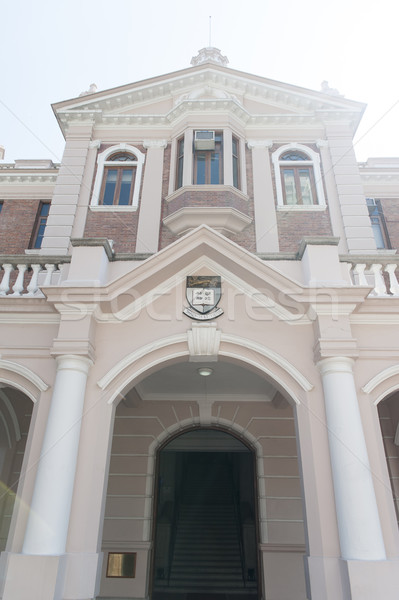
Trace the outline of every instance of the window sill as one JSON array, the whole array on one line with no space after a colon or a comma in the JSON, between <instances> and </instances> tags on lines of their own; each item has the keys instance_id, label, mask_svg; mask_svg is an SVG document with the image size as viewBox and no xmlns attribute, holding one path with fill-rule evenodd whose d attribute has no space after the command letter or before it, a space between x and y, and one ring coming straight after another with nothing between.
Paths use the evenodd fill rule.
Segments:
<instances>
[{"instance_id":1,"label":"window sill","mask_svg":"<svg viewBox=\"0 0 399 600\"><path fill-rule=\"evenodd\" d=\"M322 212L327 209L327 205L278 205L275 209L279 212L301 212L305 211Z\"/></svg>"},{"instance_id":2,"label":"window sill","mask_svg":"<svg viewBox=\"0 0 399 600\"><path fill-rule=\"evenodd\" d=\"M105 206L101 205L91 205L90 204L89 209L94 212L136 212L138 208L137 206L125 205L127 206L109 205Z\"/></svg>"}]
</instances>

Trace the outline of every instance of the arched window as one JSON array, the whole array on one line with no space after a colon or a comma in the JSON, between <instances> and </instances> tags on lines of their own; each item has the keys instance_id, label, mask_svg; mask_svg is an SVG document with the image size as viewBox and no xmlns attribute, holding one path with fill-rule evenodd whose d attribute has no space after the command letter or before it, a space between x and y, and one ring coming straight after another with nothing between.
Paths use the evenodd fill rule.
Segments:
<instances>
[{"instance_id":1,"label":"arched window","mask_svg":"<svg viewBox=\"0 0 399 600\"><path fill-rule=\"evenodd\" d=\"M320 168L320 159L319 155L308 147L298 144L288 144L278 149L272 156L276 178L277 206L282 207L286 210L296 210L311 209L325 207L325 200Z\"/></svg>"},{"instance_id":2,"label":"arched window","mask_svg":"<svg viewBox=\"0 0 399 600\"><path fill-rule=\"evenodd\" d=\"M126 144L123 144L107 149L98 156L97 167L97 172L91 205L92 206L112 208L114 210L121 210L136 209L138 204L142 171L145 155L135 148Z\"/></svg>"}]
</instances>

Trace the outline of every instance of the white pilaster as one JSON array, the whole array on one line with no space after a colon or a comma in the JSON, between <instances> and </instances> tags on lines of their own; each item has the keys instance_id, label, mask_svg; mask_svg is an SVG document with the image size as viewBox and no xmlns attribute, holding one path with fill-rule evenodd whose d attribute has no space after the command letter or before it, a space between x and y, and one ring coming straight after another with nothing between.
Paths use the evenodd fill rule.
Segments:
<instances>
[{"instance_id":1,"label":"white pilaster","mask_svg":"<svg viewBox=\"0 0 399 600\"><path fill-rule=\"evenodd\" d=\"M277 223L274 197L272 176L268 149L273 143L268 140L254 140L248 142L248 146L252 151L253 177L255 219L256 247L257 252L275 252L279 250Z\"/></svg>"},{"instance_id":2,"label":"white pilaster","mask_svg":"<svg viewBox=\"0 0 399 600\"><path fill-rule=\"evenodd\" d=\"M186 129L184 136L184 149L183 172L183 186L192 185L193 181L193 129Z\"/></svg>"},{"instance_id":3,"label":"white pilaster","mask_svg":"<svg viewBox=\"0 0 399 600\"><path fill-rule=\"evenodd\" d=\"M342 558L349 560L386 560L386 555L374 489L360 414L352 368L353 360L346 357L334 357L322 360L318 364L322 377L325 401L329 444L341 551Z\"/></svg>"},{"instance_id":4,"label":"white pilaster","mask_svg":"<svg viewBox=\"0 0 399 600\"><path fill-rule=\"evenodd\" d=\"M57 356L57 371L52 399L40 459L23 548L23 554L46 555L59 555L65 553L77 458L87 376L91 361L84 357L73 355Z\"/></svg>"},{"instance_id":5,"label":"white pilaster","mask_svg":"<svg viewBox=\"0 0 399 600\"><path fill-rule=\"evenodd\" d=\"M224 185L233 186L233 174L232 151L232 133L231 129L223 129L223 181Z\"/></svg>"},{"instance_id":6,"label":"white pilaster","mask_svg":"<svg viewBox=\"0 0 399 600\"><path fill-rule=\"evenodd\" d=\"M158 251L162 196L162 181L163 167L164 149L167 145L166 140L145 140L143 146L147 148L146 165L143 183L143 187L140 205L136 246L136 252L141 253L154 253Z\"/></svg>"},{"instance_id":7,"label":"white pilaster","mask_svg":"<svg viewBox=\"0 0 399 600\"><path fill-rule=\"evenodd\" d=\"M325 150L324 155L329 151L338 196L344 230L348 249L350 253L370 253L376 250L376 245L372 229L359 170L354 151L350 129L340 123L326 123L326 132L329 146Z\"/></svg>"},{"instance_id":8,"label":"white pilaster","mask_svg":"<svg viewBox=\"0 0 399 600\"><path fill-rule=\"evenodd\" d=\"M90 188L84 187L83 181L92 132L93 123L71 125L69 129L64 152L56 183L41 247L40 253L48 255L67 255L68 251L77 208L82 190L87 198Z\"/></svg>"}]
</instances>

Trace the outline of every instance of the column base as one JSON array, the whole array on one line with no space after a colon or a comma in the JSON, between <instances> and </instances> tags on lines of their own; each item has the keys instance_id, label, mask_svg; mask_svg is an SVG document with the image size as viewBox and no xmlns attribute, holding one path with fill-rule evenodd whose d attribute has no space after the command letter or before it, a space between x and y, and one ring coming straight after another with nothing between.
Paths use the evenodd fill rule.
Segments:
<instances>
[{"instance_id":1,"label":"column base","mask_svg":"<svg viewBox=\"0 0 399 600\"><path fill-rule=\"evenodd\" d=\"M99 564L102 560L102 554L92 553L80 554L76 553L56 556L46 556L15 554L3 552L0 559L0 570L3 579L2 586L3 595L0 594L1 600L85 600L97 596L101 571Z\"/></svg>"},{"instance_id":2,"label":"column base","mask_svg":"<svg viewBox=\"0 0 399 600\"><path fill-rule=\"evenodd\" d=\"M62 600L62 596L65 571L65 556L40 556L4 553L1 555L1 569L4 578L3 583L3 591L2 600Z\"/></svg>"},{"instance_id":3,"label":"column base","mask_svg":"<svg viewBox=\"0 0 399 600\"><path fill-rule=\"evenodd\" d=\"M307 557L308 597L314 600L375 600L380 597L386 600L397 600L399 596L399 559L380 561L344 560L340 558L318 557Z\"/></svg>"},{"instance_id":4,"label":"column base","mask_svg":"<svg viewBox=\"0 0 399 600\"><path fill-rule=\"evenodd\" d=\"M385 600L397 600L399 597L399 559L393 559L395 560L371 561L341 560L343 574L350 591L350 596L347 597L353 600L374 600L381 597Z\"/></svg>"}]
</instances>

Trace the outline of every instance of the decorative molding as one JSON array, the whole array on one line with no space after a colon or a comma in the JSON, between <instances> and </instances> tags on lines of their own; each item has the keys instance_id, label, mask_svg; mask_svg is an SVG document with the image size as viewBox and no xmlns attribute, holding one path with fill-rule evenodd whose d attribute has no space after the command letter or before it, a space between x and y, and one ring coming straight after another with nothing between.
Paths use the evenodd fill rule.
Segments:
<instances>
[{"instance_id":1,"label":"decorative molding","mask_svg":"<svg viewBox=\"0 0 399 600\"><path fill-rule=\"evenodd\" d=\"M271 147L274 143L273 140L259 140L253 139L247 141L248 148L252 150L256 148L263 148L267 149Z\"/></svg>"},{"instance_id":2,"label":"decorative molding","mask_svg":"<svg viewBox=\"0 0 399 600\"><path fill-rule=\"evenodd\" d=\"M316 142L317 147L321 148L330 146L328 140L321 139L317 139Z\"/></svg>"},{"instance_id":3,"label":"decorative molding","mask_svg":"<svg viewBox=\"0 0 399 600\"><path fill-rule=\"evenodd\" d=\"M252 222L252 219L243 213L232 207L183 207L163 219L163 223L170 231L176 235L182 234L203 224L213 228L225 235L229 233L234 234L241 232Z\"/></svg>"},{"instance_id":4,"label":"decorative molding","mask_svg":"<svg viewBox=\"0 0 399 600\"><path fill-rule=\"evenodd\" d=\"M187 331L187 338L190 357L190 361L196 362L203 361L217 361L220 346L221 336L221 331L217 329L217 323L192 323L192 329Z\"/></svg>"},{"instance_id":5,"label":"decorative molding","mask_svg":"<svg viewBox=\"0 0 399 600\"><path fill-rule=\"evenodd\" d=\"M378 385L390 378L394 376L399 375L399 365L394 365L382 371L369 380L362 388L362 391L368 394L372 392Z\"/></svg>"},{"instance_id":6,"label":"decorative molding","mask_svg":"<svg viewBox=\"0 0 399 600\"><path fill-rule=\"evenodd\" d=\"M143 142L143 146L146 148L166 148L168 144L167 140L165 139L145 139Z\"/></svg>"},{"instance_id":7,"label":"decorative molding","mask_svg":"<svg viewBox=\"0 0 399 600\"><path fill-rule=\"evenodd\" d=\"M89 148L92 149L96 149L100 148L101 144L102 143L100 139L96 139L98 140L92 140L89 144Z\"/></svg>"},{"instance_id":8,"label":"decorative molding","mask_svg":"<svg viewBox=\"0 0 399 600\"><path fill-rule=\"evenodd\" d=\"M20 375L29 381L34 384L39 391L46 391L49 387L41 378L32 371L26 367L12 361L8 361L0 358L0 369L8 370L16 374Z\"/></svg>"}]
</instances>

